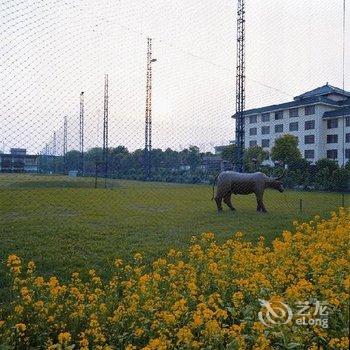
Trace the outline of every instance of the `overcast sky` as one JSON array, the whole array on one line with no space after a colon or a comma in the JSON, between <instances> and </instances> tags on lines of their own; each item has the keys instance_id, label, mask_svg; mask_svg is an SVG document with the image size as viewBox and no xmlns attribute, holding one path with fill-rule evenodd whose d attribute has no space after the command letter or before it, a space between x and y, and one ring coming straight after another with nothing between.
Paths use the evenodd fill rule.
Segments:
<instances>
[{"instance_id":1,"label":"overcast sky","mask_svg":"<svg viewBox=\"0 0 350 350\"><path fill-rule=\"evenodd\" d=\"M79 120L79 92L85 90L86 146L102 145L103 88L105 72L109 74L110 103L110 146L125 145L131 150L144 147L144 122L147 37L153 37L154 56L158 60L153 66L153 147L177 149L197 144L202 150L211 150L214 145L225 144L234 138L234 123L231 117L235 110L236 2L232 0L98 0L7 0L0 3L0 142L5 144L5 152L11 147L23 147L36 154L52 141L52 135L56 131L58 149L61 153L63 116L68 115L68 131L69 149L77 148ZM246 39L247 109L290 100L295 96L326 83L342 87L342 16L343 0L246 0ZM350 36L347 26L345 68L345 88L349 90ZM350 11L347 5L347 23Z\"/></svg>"}]
</instances>

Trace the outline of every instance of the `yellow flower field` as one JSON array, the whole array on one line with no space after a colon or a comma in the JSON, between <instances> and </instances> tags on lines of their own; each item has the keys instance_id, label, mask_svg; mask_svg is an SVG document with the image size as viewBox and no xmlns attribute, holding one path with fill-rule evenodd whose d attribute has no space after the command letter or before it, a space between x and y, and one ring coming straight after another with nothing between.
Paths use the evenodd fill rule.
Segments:
<instances>
[{"instance_id":1,"label":"yellow flower field","mask_svg":"<svg viewBox=\"0 0 350 350\"><path fill-rule=\"evenodd\" d=\"M127 264L116 258L114 276L108 281L102 280L94 270L89 270L85 277L73 272L70 283L63 283L53 275L49 279L36 275L34 262L23 263L17 255L9 255L7 262L13 284L11 302L0 310L0 343L7 348L27 349L32 348L63 349L259 349L348 349L348 344L349 261L350 209L341 209L327 220L316 217L309 223L295 223L293 232L286 231L269 246L265 246L263 236L257 244L246 242L242 233L237 233L223 244L218 244L213 233L206 233L194 238L188 252L171 250L166 257L161 257L150 266L144 264L141 254L134 255L134 264ZM304 304L304 314L299 311Z\"/></svg>"}]
</instances>

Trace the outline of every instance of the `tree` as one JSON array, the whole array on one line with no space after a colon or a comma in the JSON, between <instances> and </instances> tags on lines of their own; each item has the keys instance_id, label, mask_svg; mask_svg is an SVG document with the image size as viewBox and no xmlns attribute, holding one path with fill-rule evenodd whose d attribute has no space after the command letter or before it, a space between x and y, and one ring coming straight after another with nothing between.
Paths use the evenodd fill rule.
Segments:
<instances>
[{"instance_id":1,"label":"tree","mask_svg":"<svg viewBox=\"0 0 350 350\"><path fill-rule=\"evenodd\" d=\"M188 155L188 161L192 171L195 170L198 165L200 165L201 158L200 155L199 148L196 146L190 146L188 150L189 150Z\"/></svg>"},{"instance_id":2,"label":"tree","mask_svg":"<svg viewBox=\"0 0 350 350\"><path fill-rule=\"evenodd\" d=\"M345 169L349 170L350 172L350 161L349 159L345 165Z\"/></svg>"},{"instance_id":3,"label":"tree","mask_svg":"<svg viewBox=\"0 0 350 350\"><path fill-rule=\"evenodd\" d=\"M123 160L129 156L129 152L127 148L124 146L119 146L115 148L111 148L109 151L109 163L110 171L114 172L115 173L121 173L125 172L125 169L123 169L122 164L123 164Z\"/></svg>"},{"instance_id":4,"label":"tree","mask_svg":"<svg viewBox=\"0 0 350 350\"><path fill-rule=\"evenodd\" d=\"M261 163L269 158L269 153L259 146L255 146L249 148L245 150L244 155L244 162L246 171L250 172L257 171L261 165Z\"/></svg>"},{"instance_id":5,"label":"tree","mask_svg":"<svg viewBox=\"0 0 350 350\"><path fill-rule=\"evenodd\" d=\"M80 152L76 150L71 150L66 153L66 168L68 171L71 170L78 170L79 168L79 164Z\"/></svg>"},{"instance_id":6,"label":"tree","mask_svg":"<svg viewBox=\"0 0 350 350\"><path fill-rule=\"evenodd\" d=\"M322 170L325 169L331 174L336 170L339 168L338 164L336 161L329 159L325 158L317 161L315 165L316 165L316 170L317 172Z\"/></svg>"},{"instance_id":7,"label":"tree","mask_svg":"<svg viewBox=\"0 0 350 350\"><path fill-rule=\"evenodd\" d=\"M179 152L173 150L169 148L168 148L163 152L164 154L164 163L166 168L171 169L177 169L180 165L180 157Z\"/></svg>"},{"instance_id":8,"label":"tree","mask_svg":"<svg viewBox=\"0 0 350 350\"><path fill-rule=\"evenodd\" d=\"M330 189L337 191L341 191L348 190L350 189L350 171L344 167L345 168L339 168L333 171L330 182Z\"/></svg>"},{"instance_id":9,"label":"tree","mask_svg":"<svg viewBox=\"0 0 350 350\"><path fill-rule=\"evenodd\" d=\"M162 150L158 148L151 150L151 157L152 167L156 169L156 170L163 166L164 164L164 155Z\"/></svg>"},{"instance_id":10,"label":"tree","mask_svg":"<svg viewBox=\"0 0 350 350\"><path fill-rule=\"evenodd\" d=\"M324 190L330 190L333 188L332 181L333 173L339 169L338 163L336 161L329 159L320 159L320 160L316 162L315 167L316 171L315 184L317 189Z\"/></svg>"},{"instance_id":11,"label":"tree","mask_svg":"<svg viewBox=\"0 0 350 350\"><path fill-rule=\"evenodd\" d=\"M237 149L234 143L223 148L221 155L222 159L231 163L234 164L236 160L236 149Z\"/></svg>"},{"instance_id":12,"label":"tree","mask_svg":"<svg viewBox=\"0 0 350 350\"><path fill-rule=\"evenodd\" d=\"M272 160L281 162L288 165L288 166L292 165L294 161L301 159L301 154L298 148L298 137L291 135L287 134L275 140L275 144L271 150L271 156Z\"/></svg>"}]
</instances>

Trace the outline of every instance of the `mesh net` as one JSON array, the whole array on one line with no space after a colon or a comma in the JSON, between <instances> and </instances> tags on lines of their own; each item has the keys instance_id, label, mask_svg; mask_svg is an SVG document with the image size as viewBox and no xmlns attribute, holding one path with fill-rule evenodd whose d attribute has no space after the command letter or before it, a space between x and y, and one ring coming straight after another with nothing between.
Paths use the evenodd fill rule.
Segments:
<instances>
[{"instance_id":1,"label":"mesh net","mask_svg":"<svg viewBox=\"0 0 350 350\"><path fill-rule=\"evenodd\" d=\"M109 1L61 1L57 0L29 1L11 0L0 3L1 62L0 147L2 154L0 177L1 256L17 250L21 253L45 261L47 271L64 270L60 263L49 260L47 252L53 253L58 241L65 251L63 265L68 266L68 256L77 255L76 266L83 266L87 260L101 263L118 254L128 256L132 251L141 250L152 256L167 250L171 246L183 246L192 234L211 230L225 237L238 230L249 232L251 240L264 233L271 239L295 219L325 213L349 202L348 195L336 191L348 189L349 174L338 169L332 180L339 179L339 187L326 182L332 173L309 167L301 162L292 164L285 186L290 189L283 194L267 190L265 197L266 207L271 212L264 217L257 216L255 196L233 196L237 213L226 212L221 216L217 216L215 202L211 202L211 183L223 167L223 159L228 167L234 155L232 150L223 155L215 146L229 146L235 138L235 128L236 38L236 3L232 1ZM343 58L342 2L316 1L265 1L247 1L246 8L246 109L292 101L294 96L329 83L340 88L349 80L349 71L343 71L343 62L350 63L348 50ZM145 181L144 167L147 40L153 38L152 87L152 153L151 178ZM108 172L105 180L103 152L104 75L109 76L108 143ZM261 150L252 154L247 171L259 170L271 175L281 174L281 167L263 166ZM80 93L84 91L84 175L80 170ZM258 134L264 124L259 116L255 124ZM272 123L268 138L273 143L275 127ZM344 133L343 148L348 149ZM335 193L322 193L315 190L327 190Z\"/></svg>"}]
</instances>

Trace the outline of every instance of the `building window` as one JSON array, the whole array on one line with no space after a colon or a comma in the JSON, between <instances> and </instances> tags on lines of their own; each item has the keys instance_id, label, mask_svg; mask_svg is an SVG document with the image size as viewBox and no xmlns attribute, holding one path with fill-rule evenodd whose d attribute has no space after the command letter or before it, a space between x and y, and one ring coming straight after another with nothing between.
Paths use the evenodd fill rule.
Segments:
<instances>
[{"instance_id":1,"label":"building window","mask_svg":"<svg viewBox=\"0 0 350 350\"><path fill-rule=\"evenodd\" d=\"M305 130L310 130L315 129L315 120L309 120L311 121L306 121L305 124Z\"/></svg>"},{"instance_id":2,"label":"building window","mask_svg":"<svg viewBox=\"0 0 350 350\"><path fill-rule=\"evenodd\" d=\"M345 141L346 143L350 143L350 133L346 133L345 137Z\"/></svg>"},{"instance_id":3,"label":"building window","mask_svg":"<svg viewBox=\"0 0 350 350\"><path fill-rule=\"evenodd\" d=\"M283 132L283 124L279 124L275 125L275 133L279 133Z\"/></svg>"},{"instance_id":4,"label":"building window","mask_svg":"<svg viewBox=\"0 0 350 350\"><path fill-rule=\"evenodd\" d=\"M299 113L298 115L298 108L292 108L294 109L289 109L289 116L292 117L298 117Z\"/></svg>"},{"instance_id":5,"label":"building window","mask_svg":"<svg viewBox=\"0 0 350 350\"><path fill-rule=\"evenodd\" d=\"M270 113L263 113L262 116L262 122L269 122L270 120Z\"/></svg>"},{"instance_id":6,"label":"building window","mask_svg":"<svg viewBox=\"0 0 350 350\"><path fill-rule=\"evenodd\" d=\"M252 124L257 122L257 115L253 115L249 116L249 123Z\"/></svg>"},{"instance_id":7,"label":"building window","mask_svg":"<svg viewBox=\"0 0 350 350\"><path fill-rule=\"evenodd\" d=\"M336 135L327 135L327 143L338 143L338 135L334 134Z\"/></svg>"},{"instance_id":8,"label":"building window","mask_svg":"<svg viewBox=\"0 0 350 350\"><path fill-rule=\"evenodd\" d=\"M266 148L270 146L270 140L268 139L262 139L262 144L261 142L262 147Z\"/></svg>"},{"instance_id":9,"label":"building window","mask_svg":"<svg viewBox=\"0 0 350 350\"><path fill-rule=\"evenodd\" d=\"M350 149L345 149L345 157L346 159L350 159Z\"/></svg>"},{"instance_id":10,"label":"building window","mask_svg":"<svg viewBox=\"0 0 350 350\"><path fill-rule=\"evenodd\" d=\"M347 116L346 119L346 127L349 127L350 125L350 116Z\"/></svg>"},{"instance_id":11,"label":"building window","mask_svg":"<svg viewBox=\"0 0 350 350\"><path fill-rule=\"evenodd\" d=\"M328 120L327 121L327 127L328 129L337 128L338 126L338 119L330 119Z\"/></svg>"},{"instance_id":12,"label":"building window","mask_svg":"<svg viewBox=\"0 0 350 350\"><path fill-rule=\"evenodd\" d=\"M257 141L255 140L251 140L249 143L249 147L252 147L257 146Z\"/></svg>"},{"instance_id":13,"label":"building window","mask_svg":"<svg viewBox=\"0 0 350 350\"><path fill-rule=\"evenodd\" d=\"M248 134L252 136L257 135L257 128L256 127L254 128L250 128L249 132L250 133Z\"/></svg>"},{"instance_id":14,"label":"building window","mask_svg":"<svg viewBox=\"0 0 350 350\"><path fill-rule=\"evenodd\" d=\"M299 126L298 122L293 122L289 124L289 131L298 131L298 124Z\"/></svg>"},{"instance_id":15,"label":"building window","mask_svg":"<svg viewBox=\"0 0 350 350\"><path fill-rule=\"evenodd\" d=\"M337 159L338 157L338 150L334 149L330 150L327 150L327 158L330 159Z\"/></svg>"},{"instance_id":16,"label":"building window","mask_svg":"<svg viewBox=\"0 0 350 350\"><path fill-rule=\"evenodd\" d=\"M304 143L307 144L311 144L315 143L315 135L306 135L304 139Z\"/></svg>"},{"instance_id":17,"label":"building window","mask_svg":"<svg viewBox=\"0 0 350 350\"><path fill-rule=\"evenodd\" d=\"M305 109L305 115L311 115L315 114L315 106L313 105L311 106L306 106Z\"/></svg>"},{"instance_id":18,"label":"building window","mask_svg":"<svg viewBox=\"0 0 350 350\"><path fill-rule=\"evenodd\" d=\"M314 159L315 157L315 151L313 150L305 150L304 153L304 158L309 159Z\"/></svg>"},{"instance_id":19,"label":"building window","mask_svg":"<svg viewBox=\"0 0 350 350\"><path fill-rule=\"evenodd\" d=\"M283 119L283 111L277 111L279 112L275 112L275 120L279 120Z\"/></svg>"},{"instance_id":20,"label":"building window","mask_svg":"<svg viewBox=\"0 0 350 350\"><path fill-rule=\"evenodd\" d=\"M265 135L270 133L270 126L262 126L261 131L262 134Z\"/></svg>"}]
</instances>

